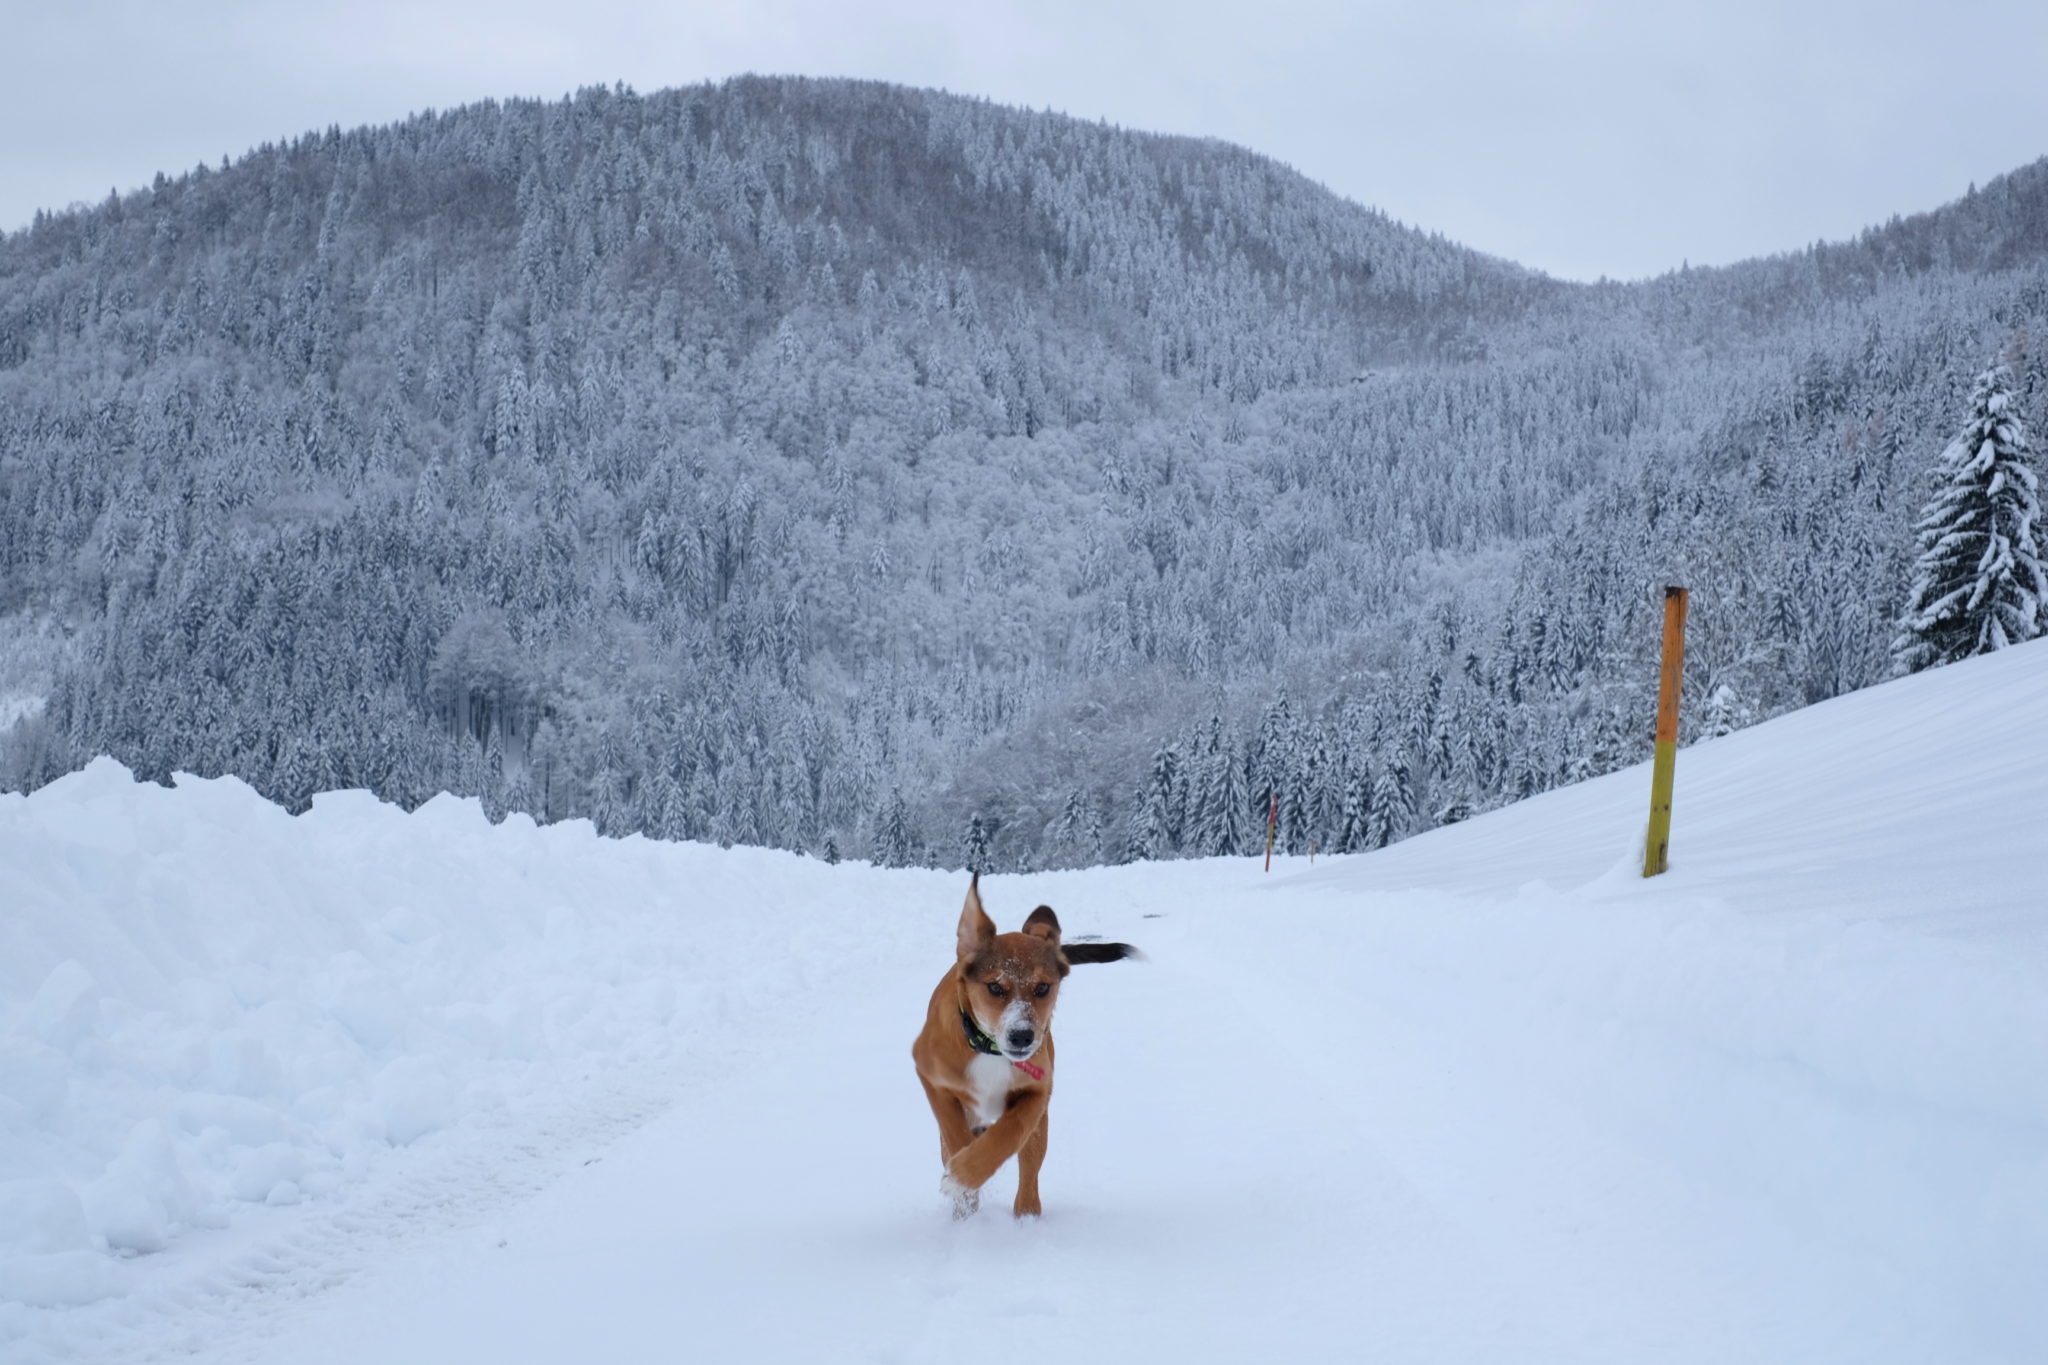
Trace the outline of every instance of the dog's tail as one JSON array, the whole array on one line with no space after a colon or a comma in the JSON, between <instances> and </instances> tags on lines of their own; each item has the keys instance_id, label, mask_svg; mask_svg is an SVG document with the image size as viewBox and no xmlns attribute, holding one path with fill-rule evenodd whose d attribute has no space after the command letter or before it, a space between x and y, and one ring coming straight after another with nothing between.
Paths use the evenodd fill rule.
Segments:
<instances>
[{"instance_id":1,"label":"dog's tail","mask_svg":"<svg viewBox=\"0 0 2048 1365\"><path fill-rule=\"evenodd\" d=\"M1124 959L1144 960L1145 955L1133 945L1119 942L1088 942L1061 945L1061 951L1067 962L1075 965L1112 962Z\"/></svg>"}]
</instances>

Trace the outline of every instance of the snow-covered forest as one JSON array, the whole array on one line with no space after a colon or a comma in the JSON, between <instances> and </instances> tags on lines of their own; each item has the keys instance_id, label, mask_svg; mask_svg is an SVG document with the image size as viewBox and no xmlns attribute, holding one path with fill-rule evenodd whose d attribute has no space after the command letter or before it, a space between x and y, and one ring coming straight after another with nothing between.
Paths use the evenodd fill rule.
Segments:
<instances>
[{"instance_id":1,"label":"snow-covered forest","mask_svg":"<svg viewBox=\"0 0 2048 1365\"><path fill-rule=\"evenodd\" d=\"M0 722L0 785L33 789L105 752L146 776L236 774L296 810L322 789L365 787L410 807L445 789L545 819L898 863L1040 867L1252 849L1274 796L1285 849L1371 847L1647 754L1661 583L1693 588L1688 726L1725 731L1886 677L1931 468L1967 414L1971 380L1999 355L2015 356L2015 403L2042 430L2048 286L2048 161L2015 172L1944 208L1769 260L1626 285L1569 286L1392 222L1247 151L870 83L753 78L642 97L622 89L424 114L394 127L319 133L37 221L0 241Z\"/></svg>"}]
</instances>

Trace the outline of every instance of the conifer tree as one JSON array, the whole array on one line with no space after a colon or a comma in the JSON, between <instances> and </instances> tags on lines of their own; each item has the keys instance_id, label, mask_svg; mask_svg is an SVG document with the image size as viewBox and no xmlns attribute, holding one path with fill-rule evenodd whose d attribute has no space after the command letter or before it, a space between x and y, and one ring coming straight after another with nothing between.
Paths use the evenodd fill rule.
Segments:
<instances>
[{"instance_id":1,"label":"conifer tree","mask_svg":"<svg viewBox=\"0 0 2048 1365\"><path fill-rule=\"evenodd\" d=\"M875 862L884 867L901 867L909 864L911 851L907 807L900 790L892 788L886 804L877 843Z\"/></svg>"},{"instance_id":2,"label":"conifer tree","mask_svg":"<svg viewBox=\"0 0 2048 1365\"><path fill-rule=\"evenodd\" d=\"M967 871L978 874L989 870L989 831L980 813L976 811L971 817L963 838L963 851Z\"/></svg>"},{"instance_id":3,"label":"conifer tree","mask_svg":"<svg viewBox=\"0 0 2048 1365\"><path fill-rule=\"evenodd\" d=\"M1145 813L1145 800L1146 788L1142 787L1136 793L1127 818L1121 847L1117 862L1126 863L1151 860L1156 857L1157 851L1148 840Z\"/></svg>"},{"instance_id":4,"label":"conifer tree","mask_svg":"<svg viewBox=\"0 0 2048 1365\"><path fill-rule=\"evenodd\" d=\"M1177 842L1173 836L1170 809L1178 757L1170 744L1155 751L1150 779L1143 791L1134 818L1135 841L1143 845L1145 858L1157 858L1173 850Z\"/></svg>"},{"instance_id":5,"label":"conifer tree","mask_svg":"<svg viewBox=\"0 0 2048 1365\"><path fill-rule=\"evenodd\" d=\"M1398 758L1382 767L1374 783L1367 823L1365 846L1370 849L1380 848L1405 836L1411 829L1415 814L1413 794L1408 766L1404 759Z\"/></svg>"},{"instance_id":6,"label":"conifer tree","mask_svg":"<svg viewBox=\"0 0 2048 1365\"><path fill-rule=\"evenodd\" d=\"M1225 856L1241 855L1253 851L1253 840L1250 801L1242 758L1233 744L1226 742L1216 755L1217 772L1216 785L1217 828L1213 853Z\"/></svg>"},{"instance_id":7,"label":"conifer tree","mask_svg":"<svg viewBox=\"0 0 2048 1365\"><path fill-rule=\"evenodd\" d=\"M1081 848L1085 866L1093 866L1104 860L1104 833L1099 812L1092 800L1084 806Z\"/></svg>"},{"instance_id":8,"label":"conifer tree","mask_svg":"<svg viewBox=\"0 0 2048 1365\"><path fill-rule=\"evenodd\" d=\"M659 769L651 785L652 822L647 828L657 838L675 841L686 839L689 833L683 789L670 768Z\"/></svg>"},{"instance_id":9,"label":"conifer tree","mask_svg":"<svg viewBox=\"0 0 2048 1365\"><path fill-rule=\"evenodd\" d=\"M1365 846L1369 824L1369 789L1367 777L1362 771L1350 777L1344 788L1336 851L1346 853L1357 851Z\"/></svg>"},{"instance_id":10,"label":"conifer tree","mask_svg":"<svg viewBox=\"0 0 2048 1365\"><path fill-rule=\"evenodd\" d=\"M1211 716L1197 769L1200 777L1188 819L1187 848L1201 857L1227 857L1246 851L1250 825L1244 815L1251 799L1245 790L1245 769L1243 759L1223 728L1223 716Z\"/></svg>"},{"instance_id":11,"label":"conifer tree","mask_svg":"<svg viewBox=\"0 0 2048 1365\"><path fill-rule=\"evenodd\" d=\"M1724 682L1714 687L1708 697L1705 716L1702 728L1707 738L1719 738L1729 734L1749 723L1751 718L1748 707L1730 684Z\"/></svg>"},{"instance_id":12,"label":"conifer tree","mask_svg":"<svg viewBox=\"0 0 2048 1365\"><path fill-rule=\"evenodd\" d=\"M1919 555L1892 652L1897 672L1912 673L2031 639L2040 633L2043 601L2048 595L2039 540L2037 478L2031 466L2031 446L2014 397L2011 370L2001 362L1976 381L1970 418L1936 465L1941 485L1917 522Z\"/></svg>"},{"instance_id":13,"label":"conifer tree","mask_svg":"<svg viewBox=\"0 0 2048 1365\"><path fill-rule=\"evenodd\" d=\"M1103 856L1101 819L1093 800L1082 788L1076 787L1071 791L1051 836L1051 847L1047 865L1092 866L1100 862Z\"/></svg>"}]
</instances>

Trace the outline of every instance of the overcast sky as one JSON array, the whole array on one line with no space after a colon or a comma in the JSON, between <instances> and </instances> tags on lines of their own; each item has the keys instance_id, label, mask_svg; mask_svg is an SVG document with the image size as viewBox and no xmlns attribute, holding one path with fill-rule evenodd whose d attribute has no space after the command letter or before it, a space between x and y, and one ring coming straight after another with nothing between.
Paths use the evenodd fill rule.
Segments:
<instances>
[{"instance_id":1,"label":"overcast sky","mask_svg":"<svg viewBox=\"0 0 2048 1365\"><path fill-rule=\"evenodd\" d=\"M1785 250L1939 204L2048 152L2048 4L2038 0L1784 0L1367 0L1363 3L1182 0L758 0L735 4L672 0L370 0L312 5L238 0L0 0L0 229L23 227L36 210L90 200L314 128L392 122L416 110L512 95L556 97L580 85L623 81L644 92L747 72L860 76L945 89L1152 130L1221 137L1282 160L1349 197L1457 241L1570 279L1631 278Z\"/></svg>"}]
</instances>

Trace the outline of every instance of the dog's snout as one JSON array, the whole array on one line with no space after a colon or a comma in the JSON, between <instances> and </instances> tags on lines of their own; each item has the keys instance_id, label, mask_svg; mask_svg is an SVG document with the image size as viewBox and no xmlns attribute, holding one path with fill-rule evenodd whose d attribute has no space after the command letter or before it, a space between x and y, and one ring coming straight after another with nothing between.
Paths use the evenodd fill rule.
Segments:
<instances>
[{"instance_id":1,"label":"dog's snout","mask_svg":"<svg viewBox=\"0 0 2048 1365\"><path fill-rule=\"evenodd\" d=\"M1027 1028L1012 1028L1007 1035L1009 1044L1014 1048L1025 1048L1030 1046L1034 1040L1034 1034L1032 1030Z\"/></svg>"}]
</instances>

